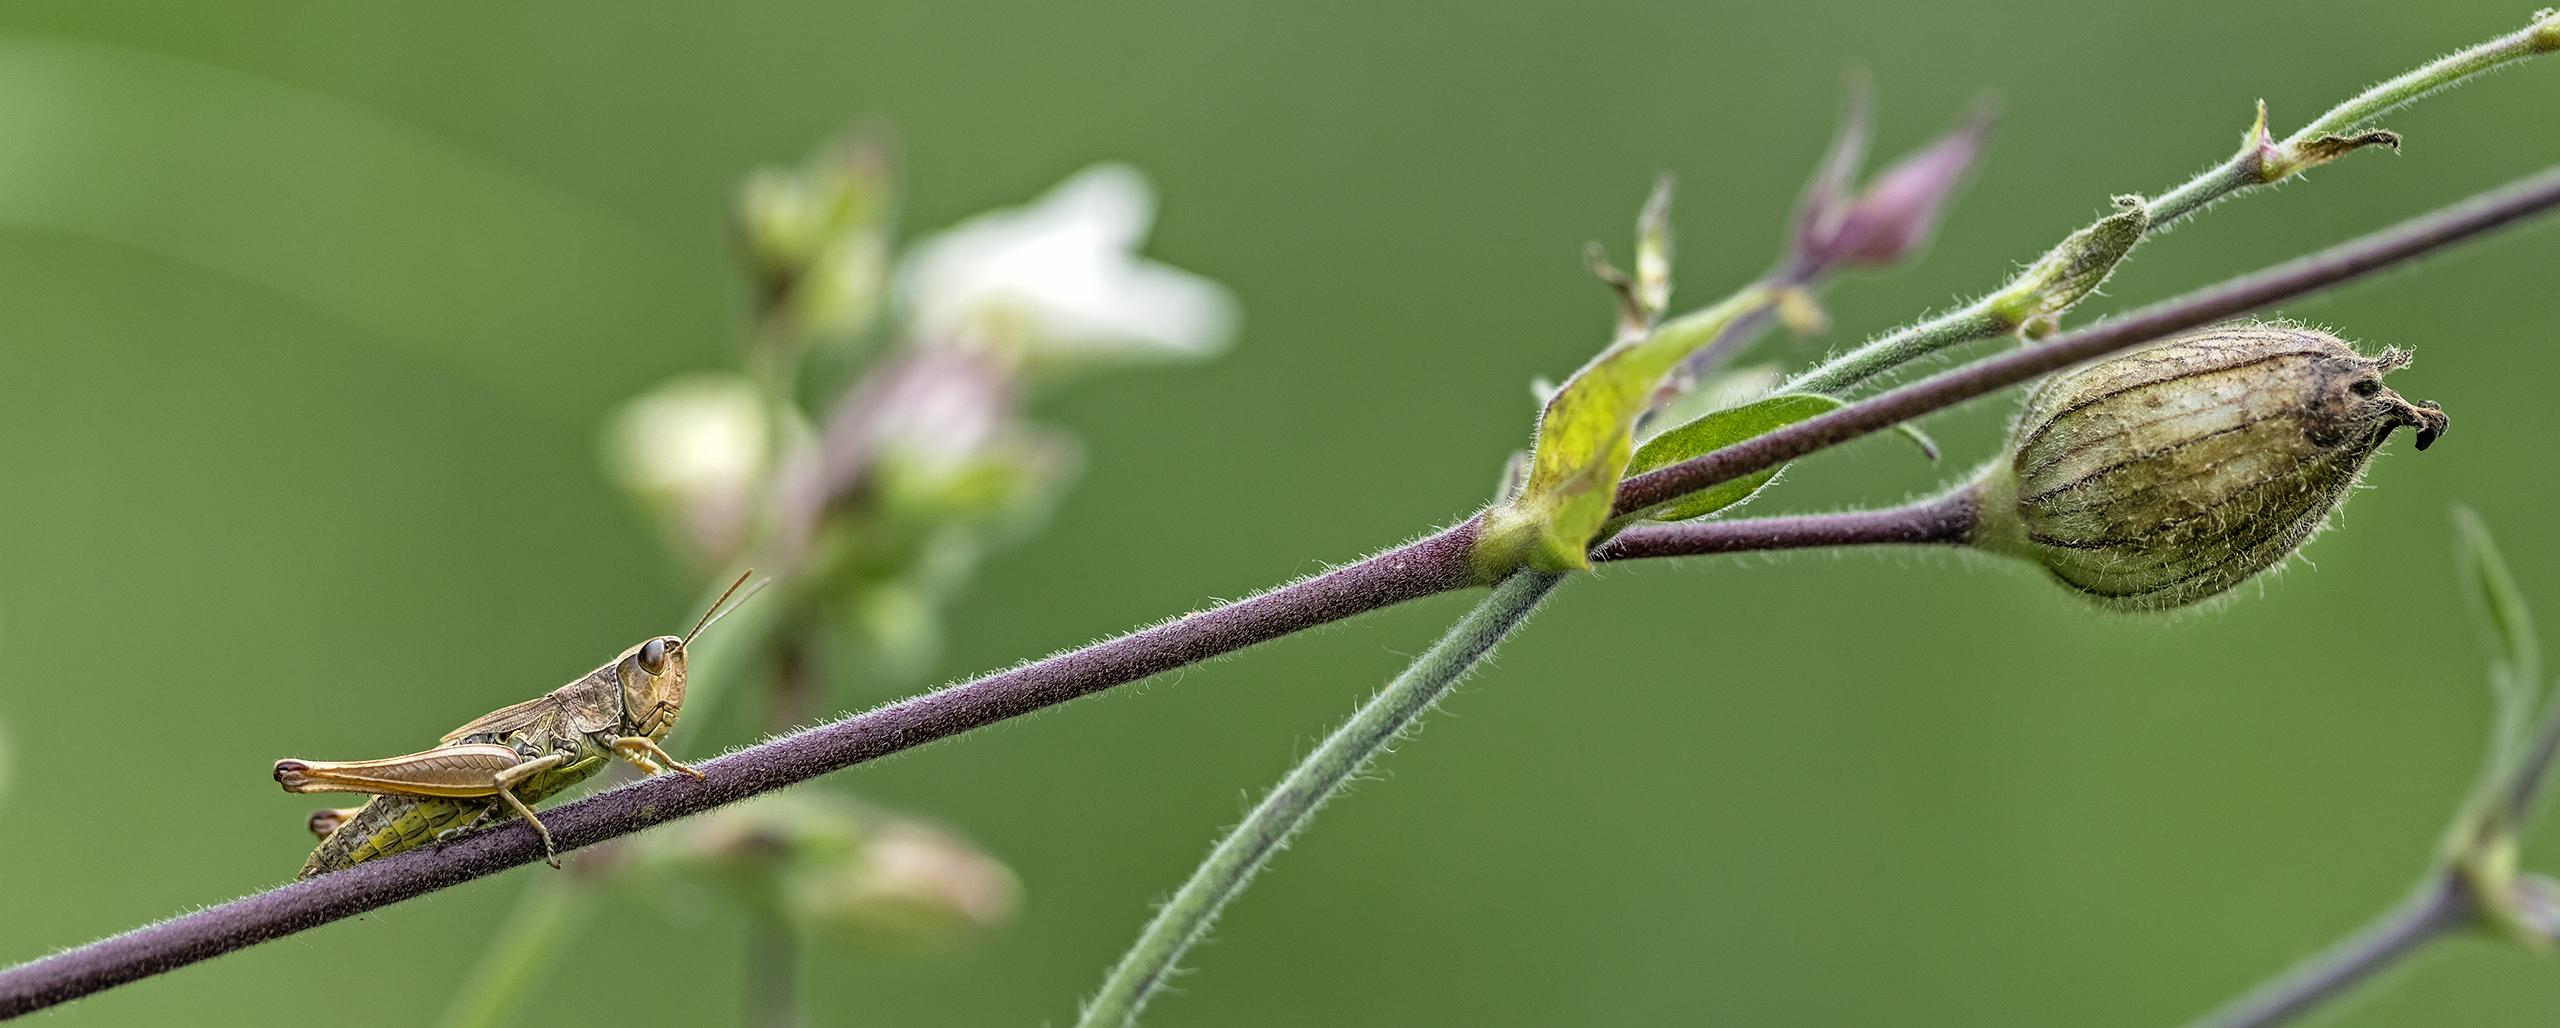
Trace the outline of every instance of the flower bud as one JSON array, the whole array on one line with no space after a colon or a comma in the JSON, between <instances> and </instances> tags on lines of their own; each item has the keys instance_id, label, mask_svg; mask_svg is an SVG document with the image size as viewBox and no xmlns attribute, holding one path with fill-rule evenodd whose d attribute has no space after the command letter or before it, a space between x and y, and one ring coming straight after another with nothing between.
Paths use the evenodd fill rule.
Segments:
<instances>
[{"instance_id":1,"label":"flower bud","mask_svg":"<svg viewBox=\"0 0 2560 1028\"><path fill-rule=\"evenodd\" d=\"M1986 309L2030 339L2046 337L2058 329L2061 315L2104 283L2115 268L2151 227L2147 206L2140 196L2119 196L2115 198L2116 213L2070 235L1986 301Z\"/></svg>"},{"instance_id":2,"label":"flower bud","mask_svg":"<svg viewBox=\"0 0 2560 1028\"><path fill-rule=\"evenodd\" d=\"M2412 403L2382 384L2382 375L2409 362L2396 348L2367 359L2326 333L2290 325L2238 322L2194 332L2121 357L2058 374L2029 396L2006 455L1974 483L1981 517L1972 541L1977 547L2034 562L2099 606L2130 611L2164 611L2216 596L2285 560L2324 525L2394 428L2415 426L2420 450L2446 430L2447 418L2433 403Z\"/></svg>"},{"instance_id":3,"label":"flower bud","mask_svg":"<svg viewBox=\"0 0 2560 1028\"><path fill-rule=\"evenodd\" d=\"M1839 132L1798 209L1784 277L1793 282L1811 282L1843 267L1880 268L1902 263L1923 247L1955 191L1977 162L1998 117L1988 102L1977 103L1962 125L1894 163L1853 196L1849 190L1863 160L1870 125L1868 92L1862 81L1853 81Z\"/></svg>"},{"instance_id":4,"label":"flower bud","mask_svg":"<svg viewBox=\"0 0 2560 1028\"><path fill-rule=\"evenodd\" d=\"M888 147L875 137L857 137L822 150L800 168L760 168L741 185L733 218L758 286L760 305L792 339L842 343L853 341L872 321L887 285L892 185Z\"/></svg>"}]
</instances>

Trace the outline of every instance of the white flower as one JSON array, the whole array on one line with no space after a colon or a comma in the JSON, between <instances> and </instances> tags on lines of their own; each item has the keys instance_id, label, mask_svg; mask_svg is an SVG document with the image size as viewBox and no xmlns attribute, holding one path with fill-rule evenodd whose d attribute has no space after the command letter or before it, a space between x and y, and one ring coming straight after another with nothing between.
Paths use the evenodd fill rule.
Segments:
<instances>
[{"instance_id":1,"label":"white flower","mask_svg":"<svg viewBox=\"0 0 2560 1028\"><path fill-rule=\"evenodd\" d=\"M664 518L699 555L719 563L742 542L753 495L758 490L770 457L768 414L754 385L739 376L721 373L698 373L677 378L630 402L612 421L606 437L607 463L618 481Z\"/></svg>"},{"instance_id":2,"label":"white flower","mask_svg":"<svg viewBox=\"0 0 2560 1028\"><path fill-rule=\"evenodd\" d=\"M1091 359L1199 358L1224 348L1238 325L1237 305L1226 288L1209 279L1136 256L1153 217L1153 196L1143 176L1124 164L1102 164L1080 171L1028 206L984 212L915 245L899 274L899 295L914 330L926 340L1018 341L1035 357L1078 362Z\"/></svg>"}]
</instances>

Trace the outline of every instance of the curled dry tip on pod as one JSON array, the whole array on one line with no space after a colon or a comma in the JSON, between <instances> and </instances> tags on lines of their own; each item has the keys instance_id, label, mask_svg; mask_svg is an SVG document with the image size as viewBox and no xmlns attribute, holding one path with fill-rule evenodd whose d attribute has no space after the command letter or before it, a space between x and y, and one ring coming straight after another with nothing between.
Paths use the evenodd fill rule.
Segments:
<instances>
[{"instance_id":1,"label":"curled dry tip on pod","mask_svg":"<svg viewBox=\"0 0 2560 1028\"><path fill-rule=\"evenodd\" d=\"M2408 365L2408 355L2394 348L2367 358L2327 333L2282 323L2233 322L2181 335L2127 355L2060 373L2029 395L2005 454L1971 484L1981 515L1970 542L1981 549L2031 561L2102 608L2159 612L2210 599L2283 562L2319 531L2396 428L2414 427L2422 450L2445 432L2448 418L2434 403L2407 401L2383 383L2383 374Z\"/></svg>"}]
</instances>

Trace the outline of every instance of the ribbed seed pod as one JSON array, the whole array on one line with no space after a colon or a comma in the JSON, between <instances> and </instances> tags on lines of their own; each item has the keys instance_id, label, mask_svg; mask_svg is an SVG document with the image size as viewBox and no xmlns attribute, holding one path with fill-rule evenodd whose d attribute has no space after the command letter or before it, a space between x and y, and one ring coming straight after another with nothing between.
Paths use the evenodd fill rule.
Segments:
<instances>
[{"instance_id":1,"label":"ribbed seed pod","mask_svg":"<svg viewBox=\"0 0 2560 1028\"><path fill-rule=\"evenodd\" d=\"M2029 396L2004 459L1986 470L1975 486L1981 512L1974 545L2041 564L2058 580L2104 608L2139 611L2167 610L2213 597L2283 562L2324 525L2395 428L2414 426L2421 451L2447 429L2447 417L2432 403L2412 403L2382 384L2383 374L2409 363L2397 348L2368 359L2326 333L2291 325L2245 322L2214 326L2052 378Z\"/></svg>"}]
</instances>

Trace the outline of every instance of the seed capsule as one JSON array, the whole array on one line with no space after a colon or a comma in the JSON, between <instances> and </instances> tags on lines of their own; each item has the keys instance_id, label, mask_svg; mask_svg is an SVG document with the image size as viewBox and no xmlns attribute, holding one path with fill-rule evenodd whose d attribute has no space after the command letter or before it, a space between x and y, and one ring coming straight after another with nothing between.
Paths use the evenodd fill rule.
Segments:
<instances>
[{"instance_id":1,"label":"seed capsule","mask_svg":"<svg viewBox=\"0 0 2560 1028\"><path fill-rule=\"evenodd\" d=\"M2383 374L2409 363L2397 348L2367 359L2326 333L2290 325L2242 322L2205 329L2050 379L2029 397L2005 457L1975 482L1981 517L1972 540L1977 547L2039 563L2062 583L2110 610L2168 610L2215 596L2283 562L2323 526L2394 429L2414 426L2421 451L2446 430L2448 417L2432 403L2412 403L2382 384Z\"/></svg>"}]
</instances>

